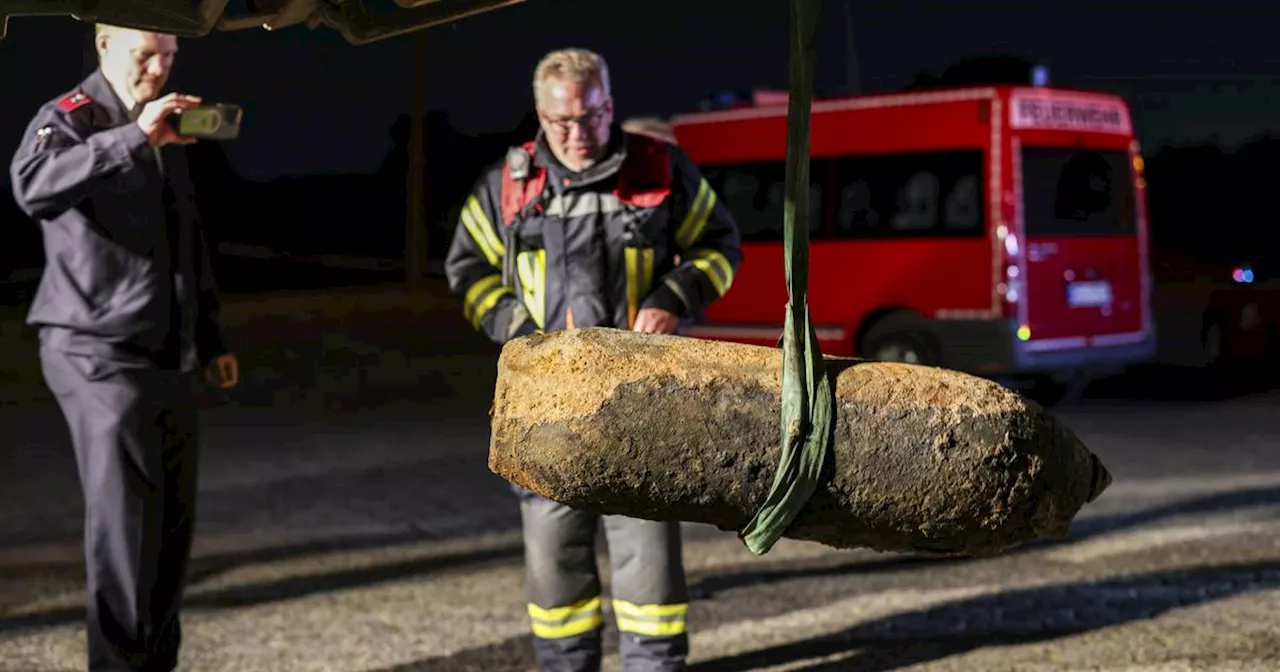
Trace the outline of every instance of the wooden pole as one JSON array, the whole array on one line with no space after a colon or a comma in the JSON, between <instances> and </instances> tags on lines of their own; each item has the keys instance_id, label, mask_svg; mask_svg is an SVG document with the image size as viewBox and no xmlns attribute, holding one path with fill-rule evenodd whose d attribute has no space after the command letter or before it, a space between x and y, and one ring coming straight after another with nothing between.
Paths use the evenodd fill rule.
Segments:
<instances>
[{"instance_id":1,"label":"wooden pole","mask_svg":"<svg viewBox=\"0 0 1280 672\"><path fill-rule=\"evenodd\" d=\"M852 12L852 2L846 0L843 5L845 25L846 71L846 83L849 95L860 95L862 91L859 60L855 40Z\"/></svg>"},{"instance_id":2,"label":"wooden pole","mask_svg":"<svg viewBox=\"0 0 1280 672\"><path fill-rule=\"evenodd\" d=\"M415 37L413 99L409 143L409 166L407 180L407 196L405 230L405 281L411 283L421 281L425 276L427 236L425 221L425 160L422 104L425 54L423 34L419 32Z\"/></svg>"}]
</instances>

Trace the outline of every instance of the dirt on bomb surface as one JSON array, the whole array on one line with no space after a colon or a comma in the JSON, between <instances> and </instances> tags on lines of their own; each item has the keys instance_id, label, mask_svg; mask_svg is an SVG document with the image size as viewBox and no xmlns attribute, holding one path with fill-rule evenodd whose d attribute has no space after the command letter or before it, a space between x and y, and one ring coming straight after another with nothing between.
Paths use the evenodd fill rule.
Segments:
<instances>
[{"instance_id":1,"label":"dirt on bomb surface","mask_svg":"<svg viewBox=\"0 0 1280 672\"><path fill-rule=\"evenodd\" d=\"M503 346L491 419L490 470L555 501L586 510L655 519L710 523L726 530L741 530L767 495L779 460L782 355L779 349L606 329L585 329L521 338ZM827 363L835 394L832 454L818 489L785 535L837 547L982 556L1048 536L1065 536L1076 513L1111 482L1102 464L1068 429L1034 403L993 382L947 369L830 358Z\"/></svg>"}]
</instances>

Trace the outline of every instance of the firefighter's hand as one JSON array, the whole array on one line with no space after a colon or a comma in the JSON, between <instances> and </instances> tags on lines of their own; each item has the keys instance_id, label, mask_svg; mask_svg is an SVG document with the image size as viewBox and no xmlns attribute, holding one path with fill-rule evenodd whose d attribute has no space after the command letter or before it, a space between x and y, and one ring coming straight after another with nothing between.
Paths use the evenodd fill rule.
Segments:
<instances>
[{"instance_id":1,"label":"firefighter's hand","mask_svg":"<svg viewBox=\"0 0 1280 672\"><path fill-rule=\"evenodd\" d=\"M646 308L639 311L634 324L633 330L637 332L656 334L672 334L678 325L678 319L676 315L668 311L656 308Z\"/></svg>"},{"instance_id":2,"label":"firefighter's hand","mask_svg":"<svg viewBox=\"0 0 1280 672\"><path fill-rule=\"evenodd\" d=\"M205 369L206 379L213 385L221 389L229 389L235 387L239 381L239 369L237 356L228 353L219 356L209 362Z\"/></svg>"}]
</instances>

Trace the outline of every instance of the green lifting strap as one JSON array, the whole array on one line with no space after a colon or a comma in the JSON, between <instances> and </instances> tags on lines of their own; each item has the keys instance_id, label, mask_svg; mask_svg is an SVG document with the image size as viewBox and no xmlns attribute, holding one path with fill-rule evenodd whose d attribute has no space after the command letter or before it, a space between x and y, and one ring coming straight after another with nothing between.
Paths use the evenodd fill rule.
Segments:
<instances>
[{"instance_id":1,"label":"green lifting strap","mask_svg":"<svg viewBox=\"0 0 1280 672\"><path fill-rule=\"evenodd\" d=\"M790 75L784 211L784 235L786 280L789 294L782 342L783 356L780 463L767 498L740 535L747 547L758 556L768 552L809 500L819 482L831 448L834 397L825 364L809 314L807 299L809 234L809 201L810 113L816 55L817 31L822 0L790 0Z\"/></svg>"}]
</instances>

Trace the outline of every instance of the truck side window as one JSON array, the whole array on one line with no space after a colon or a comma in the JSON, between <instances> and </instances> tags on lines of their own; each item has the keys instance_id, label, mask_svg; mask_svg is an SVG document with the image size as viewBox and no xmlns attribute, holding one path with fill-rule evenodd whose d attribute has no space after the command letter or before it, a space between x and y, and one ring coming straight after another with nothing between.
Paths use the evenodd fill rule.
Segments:
<instances>
[{"instance_id":1,"label":"truck side window","mask_svg":"<svg viewBox=\"0 0 1280 672\"><path fill-rule=\"evenodd\" d=\"M834 159L834 187L840 195L835 221L837 235L845 237L974 236L983 234L983 151L975 149L941 152L851 156Z\"/></svg>"},{"instance_id":2,"label":"truck side window","mask_svg":"<svg viewBox=\"0 0 1280 672\"><path fill-rule=\"evenodd\" d=\"M702 171L718 196L734 216L744 241L782 240L784 231L785 164L781 162L769 162L718 166L701 166ZM825 185L829 163L824 160L811 161L809 198L810 214L810 238L820 238L825 234L826 192Z\"/></svg>"}]
</instances>

